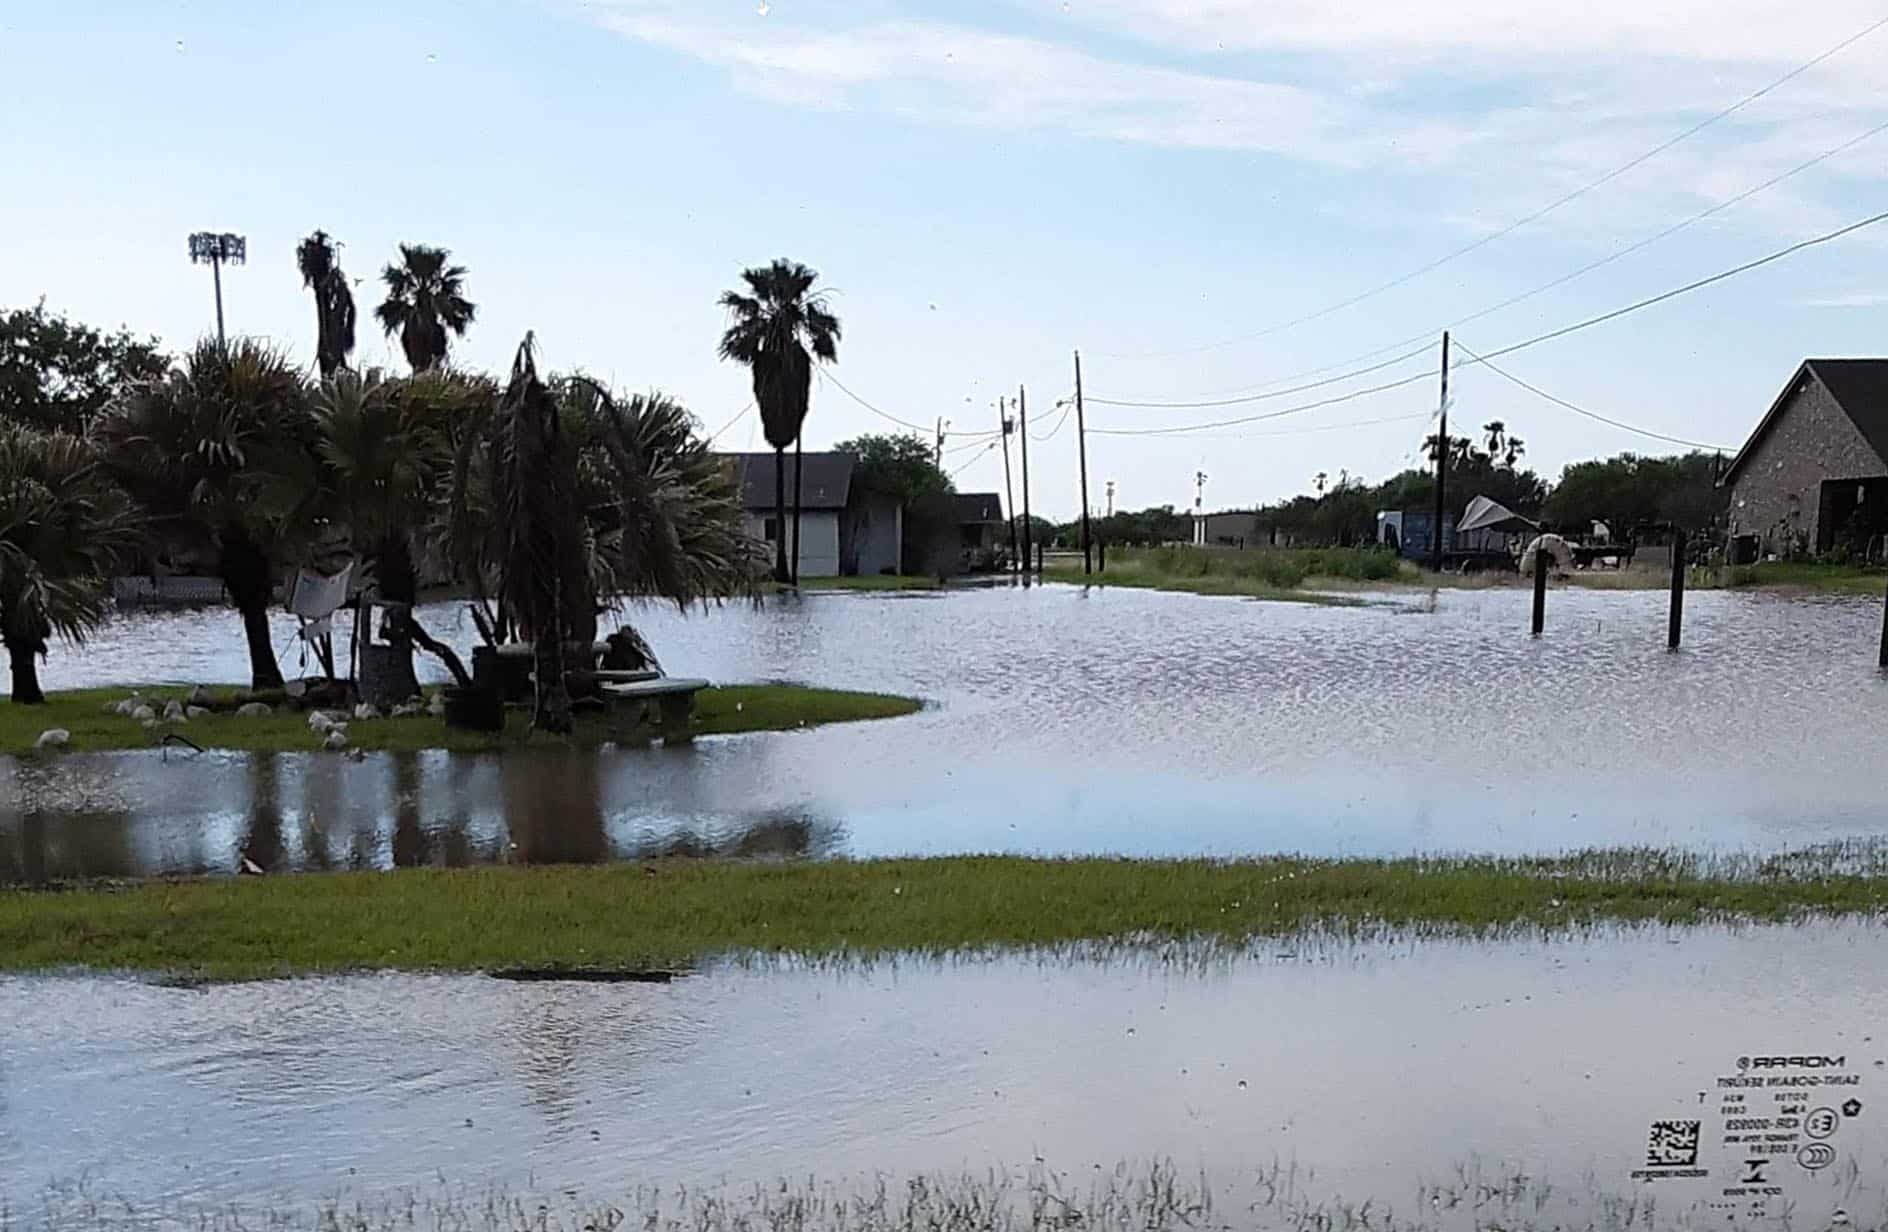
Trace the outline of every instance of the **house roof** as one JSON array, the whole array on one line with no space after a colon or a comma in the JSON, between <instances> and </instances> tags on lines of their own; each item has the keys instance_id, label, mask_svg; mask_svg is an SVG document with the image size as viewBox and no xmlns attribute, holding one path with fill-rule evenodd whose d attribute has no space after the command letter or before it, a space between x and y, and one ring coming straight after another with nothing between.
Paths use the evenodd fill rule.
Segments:
<instances>
[{"instance_id":1,"label":"house roof","mask_svg":"<svg viewBox=\"0 0 1888 1232\"><path fill-rule=\"evenodd\" d=\"M956 493L955 498L956 517L959 524L999 523L1003 520L1002 504L999 493Z\"/></svg>"},{"instance_id":2,"label":"house roof","mask_svg":"<svg viewBox=\"0 0 1888 1232\"><path fill-rule=\"evenodd\" d=\"M822 510L843 509L848 503L854 464L853 456L836 452L804 452L800 458L801 509ZM720 454L732 465L741 488L743 508L755 511L772 511L775 507L775 478L776 454L769 452ZM795 470L791 454L786 454L784 475L786 499L790 507L794 498Z\"/></svg>"},{"instance_id":3,"label":"house roof","mask_svg":"<svg viewBox=\"0 0 1888 1232\"><path fill-rule=\"evenodd\" d=\"M1853 423L1867 443L1888 467L1888 358L1814 358L1804 359L1719 480L1728 485L1775 423L1806 376L1815 378Z\"/></svg>"}]
</instances>

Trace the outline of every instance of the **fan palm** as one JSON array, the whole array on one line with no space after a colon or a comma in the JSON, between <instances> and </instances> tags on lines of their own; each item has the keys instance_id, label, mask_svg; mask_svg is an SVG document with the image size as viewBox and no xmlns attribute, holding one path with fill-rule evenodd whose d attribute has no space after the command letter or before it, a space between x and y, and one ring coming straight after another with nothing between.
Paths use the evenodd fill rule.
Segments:
<instances>
[{"instance_id":1,"label":"fan palm","mask_svg":"<svg viewBox=\"0 0 1888 1232\"><path fill-rule=\"evenodd\" d=\"M297 262L305 287L313 290L317 311L317 364L322 377L330 377L345 364L356 344L356 308L347 280L339 265L338 246L324 231L316 230L297 246Z\"/></svg>"},{"instance_id":2,"label":"fan palm","mask_svg":"<svg viewBox=\"0 0 1888 1232\"><path fill-rule=\"evenodd\" d=\"M463 296L466 267L449 264L449 251L424 245L401 245L401 262L385 266L382 276L387 296L374 312L387 337L398 335L405 357L415 374L444 363L452 336L463 337L476 316L476 305Z\"/></svg>"},{"instance_id":3,"label":"fan palm","mask_svg":"<svg viewBox=\"0 0 1888 1232\"><path fill-rule=\"evenodd\" d=\"M0 640L9 652L12 673L11 700L36 705L45 701L37 676L37 660L48 653L48 639L56 634L76 644L104 620L110 608L109 579L114 564L136 544L137 525L130 501L105 473L96 450L80 437L0 425Z\"/></svg>"},{"instance_id":4,"label":"fan palm","mask_svg":"<svg viewBox=\"0 0 1888 1232\"><path fill-rule=\"evenodd\" d=\"M797 461L803 424L809 410L812 360L835 361L842 323L827 308L823 294L812 292L818 274L803 264L778 258L768 266L746 269L741 275L750 293L724 292L719 301L732 317L719 345L719 356L748 366L766 440L776 452L775 578L781 582L797 581L800 505ZM793 531L795 560L789 570L785 526L784 449L791 443L797 451Z\"/></svg>"},{"instance_id":5,"label":"fan palm","mask_svg":"<svg viewBox=\"0 0 1888 1232\"><path fill-rule=\"evenodd\" d=\"M178 553L206 560L224 585L242 618L255 689L281 687L282 679L270 638L267 609L281 568L324 531L315 514L319 487L307 390L300 374L279 351L250 339L238 339L225 348L212 341L201 342L169 377L137 387L113 404L97 426L108 469L149 517L156 538Z\"/></svg>"}]
</instances>

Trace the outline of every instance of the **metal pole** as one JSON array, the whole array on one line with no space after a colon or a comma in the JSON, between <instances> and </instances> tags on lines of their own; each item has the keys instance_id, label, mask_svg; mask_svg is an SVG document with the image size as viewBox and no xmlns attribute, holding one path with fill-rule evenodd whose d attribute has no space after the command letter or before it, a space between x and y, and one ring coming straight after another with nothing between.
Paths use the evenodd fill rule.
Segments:
<instances>
[{"instance_id":1,"label":"metal pole","mask_svg":"<svg viewBox=\"0 0 1888 1232\"><path fill-rule=\"evenodd\" d=\"M220 278L220 268L221 260L220 255L213 255L211 261L213 272L218 333L219 350L226 347L223 302L222 298Z\"/></svg>"},{"instance_id":2,"label":"metal pole","mask_svg":"<svg viewBox=\"0 0 1888 1232\"><path fill-rule=\"evenodd\" d=\"M1019 386L1018 413L1018 424L1021 441L1021 456L1023 499L1023 530L1022 535L1023 557L1023 573L1026 583L1030 573L1032 529L1031 525L1027 422L1026 417L1026 391Z\"/></svg>"},{"instance_id":3,"label":"metal pole","mask_svg":"<svg viewBox=\"0 0 1888 1232\"><path fill-rule=\"evenodd\" d=\"M1078 349L1074 354L1075 386L1075 406L1078 422L1078 446L1082 508L1081 521L1081 533L1085 575L1092 572L1090 555L1091 551L1090 521L1085 444L1085 424L1080 357Z\"/></svg>"},{"instance_id":4,"label":"metal pole","mask_svg":"<svg viewBox=\"0 0 1888 1232\"><path fill-rule=\"evenodd\" d=\"M1013 425L1004 412L1004 399L998 398L998 404L1005 472L1005 508L1007 517L1011 567L1013 573L1020 565L1018 550L1016 513L1014 501L1008 441Z\"/></svg>"},{"instance_id":5,"label":"metal pole","mask_svg":"<svg viewBox=\"0 0 1888 1232\"><path fill-rule=\"evenodd\" d=\"M1443 570L1444 558L1443 536L1446 513L1446 470L1449 453L1448 417L1449 333L1445 330L1442 337L1440 415L1437 442L1435 521L1433 529L1433 567L1439 573ZM1537 587L1536 611L1540 610L1540 592ZM1540 632L1537 619L1536 633Z\"/></svg>"},{"instance_id":6,"label":"metal pole","mask_svg":"<svg viewBox=\"0 0 1888 1232\"><path fill-rule=\"evenodd\" d=\"M1532 624L1531 632L1534 637L1541 636L1544 626L1544 614L1548 571L1547 560L1549 553L1537 543L1534 554L1534 562Z\"/></svg>"},{"instance_id":7,"label":"metal pole","mask_svg":"<svg viewBox=\"0 0 1888 1232\"><path fill-rule=\"evenodd\" d=\"M1675 530L1672 546L1672 565L1668 630L1668 649L1676 649L1680 646L1684 592L1686 577L1686 536L1683 529ZM1888 651L1888 641L1883 645Z\"/></svg>"}]
</instances>

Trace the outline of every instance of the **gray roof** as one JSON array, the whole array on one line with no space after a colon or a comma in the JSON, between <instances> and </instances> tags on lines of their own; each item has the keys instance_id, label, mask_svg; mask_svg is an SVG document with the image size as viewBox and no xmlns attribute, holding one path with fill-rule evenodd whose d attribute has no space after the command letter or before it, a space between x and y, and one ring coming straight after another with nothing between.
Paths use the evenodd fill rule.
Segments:
<instances>
[{"instance_id":1,"label":"gray roof","mask_svg":"<svg viewBox=\"0 0 1888 1232\"><path fill-rule=\"evenodd\" d=\"M831 510L843 509L849 501L854 460L850 455L834 452L804 452L801 457L801 505L802 509ZM749 510L772 512L775 507L775 453L769 452L732 453L720 455L734 466L736 477L742 487L743 506ZM795 469L792 453L784 454L785 497L790 508L794 499Z\"/></svg>"},{"instance_id":2,"label":"gray roof","mask_svg":"<svg viewBox=\"0 0 1888 1232\"><path fill-rule=\"evenodd\" d=\"M999 493L956 493L955 498L956 517L959 524L999 523L1003 521L1002 503Z\"/></svg>"},{"instance_id":3,"label":"gray roof","mask_svg":"<svg viewBox=\"0 0 1888 1232\"><path fill-rule=\"evenodd\" d=\"M1888 358L1805 359L1725 471L1720 482L1728 484L1774 424L1806 375L1814 377L1853 423L1866 442L1888 467Z\"/></svg>"}]
</instances>

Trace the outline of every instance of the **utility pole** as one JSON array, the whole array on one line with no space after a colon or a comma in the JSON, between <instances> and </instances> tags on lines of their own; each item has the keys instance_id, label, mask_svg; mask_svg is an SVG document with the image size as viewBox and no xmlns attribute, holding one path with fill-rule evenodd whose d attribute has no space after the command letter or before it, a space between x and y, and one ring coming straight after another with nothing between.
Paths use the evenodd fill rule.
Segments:
<instances>
[{"instance_id":1,"label":"utility pole","mask_svg":"<svg viewBox=\"0 0 1888 1232\"><path fill-rule=\"evenodd\" d=\"M1081 533L1085 575L1092 573L1090 523L1090 506L1088 496L1085 442L1085 427L1081 369L1079 350L1074 351L1075 394L1075 407L1078 423L1078 454L1079 460L1082 509Z\"/></svg>"},{"instance_id":2,"label":"utility pole","mask_svg":"<svg viewBox=\"0 0 1888 1232\"><path fill-rule=\"evenodd\" d=\"M197 232L189 236L189 254L193 263L211 265L213 270L219 349L225 348L226 344L220 274L222 263L246 264L246 237L228 233Z\"/></svg>"},{"instance_id":3,"label":"utility pole","mask_svg":"<svg viewBox=\"0 0 1888 1232\"><path fill-rule=\"evenodd\" d=\"M941 471L943 468L943 453L947 430L950 421L940 416L937 420L935 451L935 464Z\"/></svg>"},{"instance_id":4,"label":"utility pole","mask_svg":"<svg viewBox=\"0 0 1888 1232\"><path fill-rule=\"evenodd\" d=\"M1027 422L1026 417L1026 390L1019 386L1018 411L1018 424L1021 441L1021 456L1023 499L1023 526L1022 537L1023 559L1023 575L1027 585L1032 563L1031 549L1032 529L1031 525Z\"/></svg>"},{"instance_id":5,"label":"utility pole","mask_svg":"<svg viewBox=\"0 0 1888 1232\"><path fill-rule=\"evenodd\" d=\"M1016 514L1012 482L1008 441L1015 425L1005 412L1004 399L999 396L998 405L1005 473L1005 508L1007 515L1010 556L1013 571L1019 563Z\"/></svg>"},{"instance_id":6,"label":"utility pole","mask_svg":"<svg viewBox=\"0 0 1888 1232\"><path fill-rule=\"evenodd\" d=\"M1446 329L1442 336L1441 365L1440 419L1437 437L1437 456L1435 522L1433 530L1433 566L1438 573L1442 572L1444 560L1443 538L1446 506L1445 500L1446 471L1450 449L1447 414L1449 406L1448 384L1450 339ZM1535 568L1541 568L1538 559Z\"/></svg>"},{"instance_id":7,"label":"utility pole","mask_svg":"<svg viewBox=\"0 0 1888 1232\"><path fill-rule=\"evenodd\" d=\"M1105 483L1105 490L1107 503L1106 510L1106 516L1112 519L1114 506L1115 481L1110 480Z\"/></svg>"}]
</instances>

